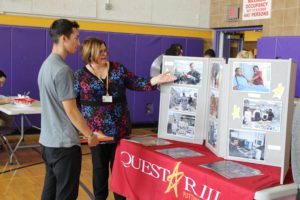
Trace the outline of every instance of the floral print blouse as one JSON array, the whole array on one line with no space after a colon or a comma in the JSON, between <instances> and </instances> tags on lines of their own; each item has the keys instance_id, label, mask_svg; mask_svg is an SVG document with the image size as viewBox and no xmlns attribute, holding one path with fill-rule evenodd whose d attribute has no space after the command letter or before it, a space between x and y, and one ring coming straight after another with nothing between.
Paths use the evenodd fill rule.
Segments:
<instances>
[{"instance_id":1,"label":"floral print blouse","mask_svg":"<svg viewBox=\"0 0 300 200\"><path fill-rule=\"evenodd\" d=\"M94 75L85 67L82 68L75 72L75 91L77 98L77 103L79 106L82 114L89 126L94 131L101 131L108 136L113 136L115 141L127 136L131 133L131 125L126 96L126 88L139 91L151 91L156 89L156 86L152 86L149 78L144 78L136 76L123 65L116 62L110 62L109 75L109 95L112 96L113 102L111 103L102 102L102 96L106 95L106 79L104 80L99 79Z\"/></svg>"}]
</instances>

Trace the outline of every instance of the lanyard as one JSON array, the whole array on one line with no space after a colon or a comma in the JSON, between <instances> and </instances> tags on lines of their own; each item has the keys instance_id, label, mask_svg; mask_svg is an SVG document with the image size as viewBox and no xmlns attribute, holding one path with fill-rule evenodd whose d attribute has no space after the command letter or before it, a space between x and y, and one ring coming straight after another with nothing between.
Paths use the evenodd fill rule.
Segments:
<instances>
[{"instance_id":1,"label":"lanyard","mask_svg":"<svg viewBox=\"0 0 300 200\"><path fill-rule=\"evenodd\" d=\"M106 84L106 96L109 96L109 83L108 85L109 81L109 68L110 66L108 61L107 64L107 69L108 67L107 71Z\"/></svg>"},{"instance_id":2,"label":"lanyard","mask_svg":"<svg viewBox=\"0 0 300 200\"><path fill-rule=\"evenodd\" d=\"M106 96L109 96L109 70L110 64L111 63L107 62L107 70L106 85ZM96 77L103 83L104 83L102 79L96 75L96 73L93 67L89 64L88 63L88 67L91 68L91 69Z\"/></svg>"}]
</instances>

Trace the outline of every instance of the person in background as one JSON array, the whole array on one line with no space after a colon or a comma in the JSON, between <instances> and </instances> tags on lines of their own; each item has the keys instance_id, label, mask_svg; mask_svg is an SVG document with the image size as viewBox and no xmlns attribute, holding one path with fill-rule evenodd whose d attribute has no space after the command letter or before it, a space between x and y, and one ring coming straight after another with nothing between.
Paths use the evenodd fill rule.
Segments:
<instances>
[{"instance_id":1,"label":"person in background","mask_svg":"<svg viewBox=\"0 0 300 200\"><path fill-rule=\"evenodd\" d=\"M171 44L171 45L165 52L165 53L157 57L153 62L150 69L150 77L153 77L158 75L162 73L162 63L163 55L176 56L182 56L183 54L183 50L182 45L178 43L173 43L175 44Z\"/></svg>"},{"instance_id":2,"label":"person in background","mask_svg":"<svg viewBox=\"0 0 300 200\"><path fill-rule=\"evenodd\" d=\"M14 120L14 117L11 116L4 113L0 111L0 126L11 126ZM13 98L4 96L5 95L0 95L0 105L13 103ZM0 88L4 88L3 87L6 81L7 77L5 73L1 70L0 71Z\"/></svg>"},{"instance_id":3,"label":"person in background","mask_svg":"<svg viewBox=\"0 0 300 200\"><path fill-rule=\"evenodd\" d=\"M204 53L204 57L211 58L215 58L216 56L215 51L212 49L207 49Z\"/></svg>"},{"instance_id":4,"label":"person in background","mask_svg":"<svg viewBox=\"0 0 300 200\"><path fill-rule=\"evenodd\" d=\"M174 81L177 78L168 72L149 78L144 78L136 76L131 72L122 64L108 60L108 50L105 42L98 38L91 37L84 40L81 49L82 60L87 64L75 73L75 90L77 102L86 121L91 129L96 132L100 132L109 137L113 137L113 141L104 142L91 149L93 166L93 183L94 195L96 200L105 200L108 195L108 186L109 168L112 168L114 161L116 147L119 140L131 134L131 125L128 106L126 96L126 89L141 91L152 91L156 89L157 85ZM115 200L122 200L126 198L114 192Z\"/></svg>"},{"instance_id":5,"label":"person in background","mask_svg":"<svg viewBox=\"0 0 300 200\"><path fill-rule=\"evenodd\" d=\"M74 74L70 67L65 62L66 57L70 54L75 53L79 44L79 34L78 30L79 26L77 22L64 19L58 19L53 22L50 28L50 33L53 43L52 53L46 58L41 67L38 76L38 83L42 110L41 115L41 132L39 142L41 145L41 151L42 157L45 162L46 172L41 200L46 200L73 200L77 199L78 193L82 157L78 130L87 137L89 146L95 146L99 143L97 137L87 125L77 107L74 89Z\"/></svg>"},{"instance_id":6,"label":"person in background","mask_svg":"<svg viewBox=\"0 0 300 200\"><path fill-rule=\"evenodd\" d=\"M249 51L244 49L238 53L236 58L240 58L253 59L254 57L253 53L251 52L253 51Z\"/></svg>"}]
</instances>

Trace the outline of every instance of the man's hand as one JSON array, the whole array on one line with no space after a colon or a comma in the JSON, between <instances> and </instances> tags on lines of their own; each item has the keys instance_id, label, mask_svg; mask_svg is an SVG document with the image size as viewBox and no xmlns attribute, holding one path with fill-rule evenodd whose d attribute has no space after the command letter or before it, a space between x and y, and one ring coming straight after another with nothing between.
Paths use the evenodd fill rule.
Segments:
<instances>
[{"instance_id":1,"label":"man's hand","mask_svg":"<svg viewBox=\"0 0 300 200\"><path fill-rule=\"evenodd\" d=\"M90 147L94 147L98 145L99 143L98 138L96 134L93 134L89 136L88 139L88 144Z\"/></svg>"}]
</instances>

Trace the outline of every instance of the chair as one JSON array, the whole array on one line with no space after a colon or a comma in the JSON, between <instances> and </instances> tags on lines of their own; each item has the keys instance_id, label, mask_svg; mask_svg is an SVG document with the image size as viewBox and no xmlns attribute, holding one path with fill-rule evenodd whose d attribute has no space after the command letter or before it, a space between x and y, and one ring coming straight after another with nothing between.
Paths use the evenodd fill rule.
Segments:
<instances>
[{"instance_id":1,"label":"chair","mask_svg":"<svg viewBox=\"0 0 300 200\"><path fill-rule=\"evenodd\" d=\"M14 132L15 130L11 127L4 126L0 126L0 144L1 142L4 148L8 154L8 160L9 164L13 164L13 162L14 161L10 160L11 155L13 157L18 165L20 165L18 160L11 145L8 140L7 136Z\"/></svg>"}]
</instances>

